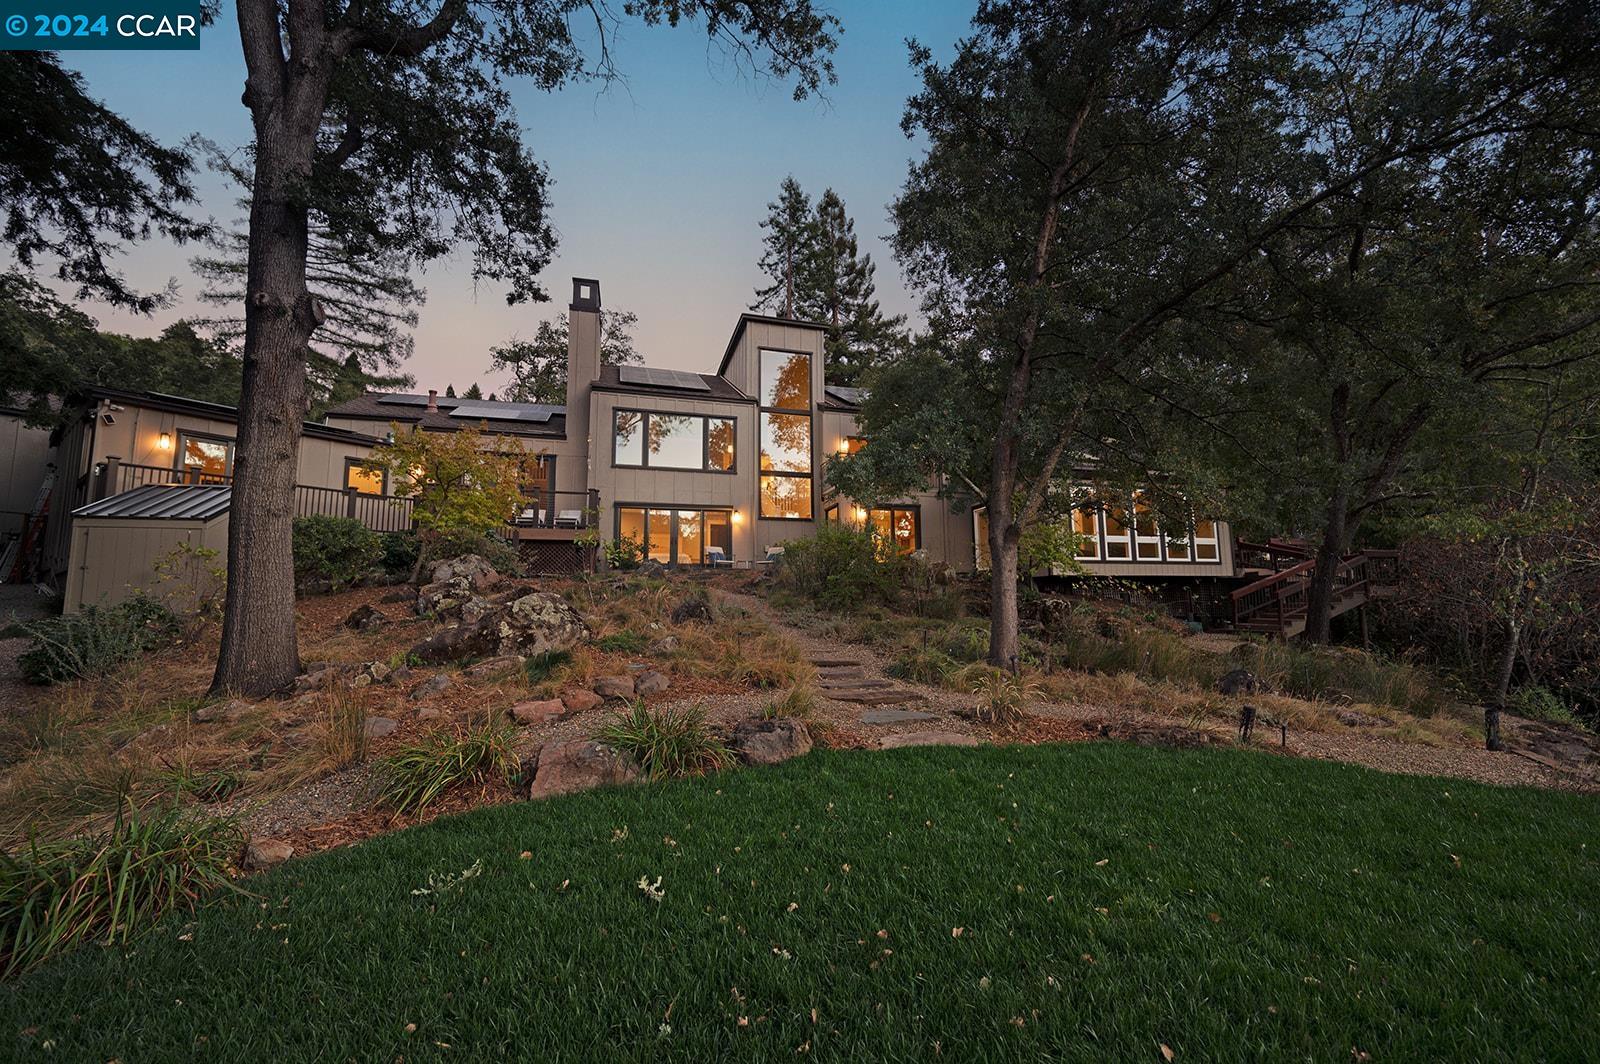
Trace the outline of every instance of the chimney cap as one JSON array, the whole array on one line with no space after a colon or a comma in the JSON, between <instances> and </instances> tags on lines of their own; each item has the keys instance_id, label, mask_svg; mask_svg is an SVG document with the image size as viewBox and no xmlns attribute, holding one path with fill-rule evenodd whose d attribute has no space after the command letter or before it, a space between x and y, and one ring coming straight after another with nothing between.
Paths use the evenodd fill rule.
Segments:
<instances>
[{"instance_id":1,"label":"chimney cap","mask_svg":"<svg viewBox=\"0 0 1600 1064\"><path fill-rule=\"evenodd\" d=\"M600 283L598 279L574 277L572 302L569 309L576 311L590 311L599 312L601 308Z\"/></svg>"}]
</instances>

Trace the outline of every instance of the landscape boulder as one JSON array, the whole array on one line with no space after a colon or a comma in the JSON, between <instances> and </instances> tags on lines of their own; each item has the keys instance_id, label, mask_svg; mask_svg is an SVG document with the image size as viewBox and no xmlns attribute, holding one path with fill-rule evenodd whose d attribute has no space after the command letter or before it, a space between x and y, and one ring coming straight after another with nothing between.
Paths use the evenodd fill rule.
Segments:
<instances>
[{"instance_id":1,"label":"landscape boulder","mask_svg":"<svg viewBox=\"0 0 1600 1064\"><path fill-rule=\"evenodd\" d=\"M631 700L635 695L636 691L634 677L617 675L601 677L594 682L593 691L603 699L610 699Z\"/></svg>"},{"instance_id":2,"label":"landscape boulder","mask_svg":"<svg viewBox=\"0 0 1600 1064\"><path fill-rule=\"evenodd\" d=\"M372 604L365 604L358 607L347 616L342 623L344 627L355 631L364 632L374 631L386 624L387 620L386 616Z\"/></svg>"},{"instance_id":3,"label":"landscape boulder","mask_svg":"<svg viewBox=\"0 0 1600 1064\"><path fill-rule=\"evenodd\" d=\"M572 713L562 699L549 699L521 702L511 707L510 716L519 724L526 726L556 723Z\"/></svg>"},{"instance_id":4,"label":"landscape boulder","mask_svg":"<svg viewBox=\"0 0 1600 1064\"><path fill-rule=\"evenodd\" d=\"M469 580L463 577L459 577L430 582L418 590L415 609L419 615L442 617L457 616L464 605L478 597Z\"/></svg>"},{"instance_id":5,"label":"landscape boulder","mask_svg":"<svg viewBox=\"0 0 1600 1064\"><path fill-rule=\"evenodd\" d=\"M634 575L640 577L658 577L664 575L667 570L664 564L654 559L646 559L633 570Z\"/></svg>"},{"instance_id":6,"label":"landscape boulder","mask_svg":"<svg viewBox=\"0 0 1600 1064\"><path fill-rule=\"evenodd\" d=\"M427 699L439 694L453 686L455 682L454 678L445 672L432 677L418 686L411 694L412 700L418 701Z\"/></svg>"},{"instance_id":7,"label":"landscape boulder","mask_svg":"<svg viewBox=\"0 0 1600 1064\"><path fill-rule=\"evenodd\" d=\"M687 597L676 605L669 616L673 624L680 625L692 622L710 622L713 618L711 606L708 598L701 592Z\"/></svg>"},{"instance_id":8,"label":"landscape boulder","mask_svg":"<svg viewBox=\"0 0 1600 1064\"><path fill-rule=\"evenodd\" d=\"M653 655L669 655L679 650L680 642L677 636L670 635L657 640L648 647L648 652Z\"/></svg>"},{"instance_id":9,"label":"landscape boulder","mask_svg":"<svg viewBox=\"0 0 1600 1064\"><path fill-rule=\"evenodd\" d=\"M364 724L364 731L367 739L374 739L386 737L398 729L398 721L388 717L377 716L368 718Z\"/></svg>"},{"instance_id":10,"label":"landscape boulder","mask_svg":"<svg viewBox=\"0 0 1600 1064\"><path fill-rule=\"evenodd\" d=\"M574 740L568 742L547 744L541 748L529 794L534 799L579 792L601 786L632 782L640 777L640 768L632 758L606 745L590 740Z\"/></svg>"},{"instance_id":11,"label":"landscape boulder","mask_svg":"<svg viewBox=\"0 0 1600 1064\"><path fill-rule=\"evenodd\" d=\"M575 715L595 709L602 705L604 701L602 697L593 691L580 688L565 692L561 697L563 702L571 714Z\"/></svg>"},{"instance_id":12,"label":"landscape boulder","mask_svg":"<svg viewBox=\"0 0 1600 1064\"><path fill-rule=\"evenodd\" d=\"M417 720L421 721L434 720L441 718L443 713L438 707L430 705L425 705L417 709L415 715Z\"/></svg>"},{"instance_id":13,"label":"landscape boulder","mask_svg":"<svg viewBox=\"0 0 1600 1064\"><path fill-rule=\"evenodd\" d=\"M524 665L524 659L519 655L499 655L477 663L464 670L464 675L473 679L485 679L519 669Z\"/></svg>"},{"instance_id":14,"label":"landscape boulder","mask_svg":"<svg viewBox=\"0 0 1600 1064\"><path fill-rule=\"evenodd\" d=\"M442 629L413 647L410 652L421 663L436 664L468 658L516 655L531 656L570 650L588 636L588 628L578 613L559 596L535 591L493 608L475 621L459 623Z\"/></svg>"},{"instance_id":15,"label":"landscape boulder","mask_svg":"<svg viewBox=\"0 0 1600 1064\"><path fill-rule=\"evenodd\" d=\"M733 730L732 745L740 759L751 765L774 765L809 752L813 745L809 730L803 722L790 717L779 717L772 719L754 719L741 722Z\"/></svg>"},{"instance_id":16,"label":"landscape boulder","mask_svg":"<svg viewBox=\"0 0 1600 1064\"><path fill-rule=\"evenodd\" d=\"M1269 692L1269 685L1247 669L1236 668L1223 675L1218 684L1218 692L1225 696L1236 696Z\"/></svg>"},{"instance_id":17,"label":"landscape boulder","mask_svg":"<svg viewBox=\"0 0 1600 1064\"><path fill-rule=\"evenodd\" d=\"M652 670L647 670L640 673L634 680L634 689L636 694L640 696L648 696L662 693L670 687L670 680L662 673Z\"/></svg>"},{"instance_id":18,"label":"landscape boulder","mask_svg":"<svg viewBox=\"0 0 1600 1064\"><path fill-rule=\"evenodd\" d=\"M435 582L454 579L464 579L476 590L484 590L493 586L501 580L501 575L488 560L477 554L467 554L435 563L430 570L430 581Z\"/></svg>"},{"instance_id":19,"label":"landscape boulder","mask_svg":"<svg viewBox=\"0 0 1600 1064\"><path fill-rule=\"evenodd\" d=\"M273 867L292 857L294 853L293 846L281 840L267 839L252 840L247 844L242 862L244 869L258 871Z\"/></svg>"}]
</instances>

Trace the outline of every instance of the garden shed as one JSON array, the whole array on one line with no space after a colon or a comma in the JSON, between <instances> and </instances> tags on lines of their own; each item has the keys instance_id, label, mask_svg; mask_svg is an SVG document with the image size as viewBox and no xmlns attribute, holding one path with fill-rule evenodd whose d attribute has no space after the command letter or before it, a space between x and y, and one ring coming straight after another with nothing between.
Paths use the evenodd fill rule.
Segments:
<instances>
[{"instance_id":1,"label":"garden shed","mask_svg":"<svg viewBox=\"0 0 1600 1064\"><path fill-rule=\"evenodd\" d=\"M94 502L75 510L64 604L65 613L74 613L88 605L113 605L142 590L166 599L176 596L192 599L207 592L206 584L217 581L211 570L222 567L226 555L231 487L226 485L186 485L150 484ZM156 567L170 558L178 562L166 580Z\"/></svg>"}]
</instances>

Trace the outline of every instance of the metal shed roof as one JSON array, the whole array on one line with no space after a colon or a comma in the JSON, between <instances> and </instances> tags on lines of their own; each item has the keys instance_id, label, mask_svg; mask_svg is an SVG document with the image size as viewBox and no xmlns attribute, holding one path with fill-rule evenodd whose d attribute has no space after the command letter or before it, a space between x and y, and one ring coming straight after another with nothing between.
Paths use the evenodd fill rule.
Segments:
<instances>
[{"instance_id":1,"label":"metal shed roof","mask_svg":"<svg viewBox=\"0 0 1600 1064\"><path fill-rule=\"evenodd\" d=\"M152 484L143 486L85 505L72 512L75 517L207 521L227 513L231 498L231 487L226 485L172 485Z\"/></svg>"}]
</instances>

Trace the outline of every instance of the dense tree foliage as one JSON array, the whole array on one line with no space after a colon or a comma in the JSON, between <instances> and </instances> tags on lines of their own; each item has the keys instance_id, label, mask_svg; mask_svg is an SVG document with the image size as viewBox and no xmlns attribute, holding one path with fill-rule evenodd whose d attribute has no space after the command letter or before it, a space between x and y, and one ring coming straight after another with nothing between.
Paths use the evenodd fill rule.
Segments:
<instances>
[{"instance_id":1,"label":"dense tree foliage","mask_svg":"<svg viewBox=\"0 0 1600 1064\"><path fill-rule=\"evenodd\" d=\"M99 299L147 314L166 301L166 291L142 292L128 285L109 260L126 244L158 233L179 242L205 236L208 228L185 213L196 199L190 182L192 163L185 151L166 148L87 95L80 76L63 68L54 52L0 51L0 195L0 212L4 212L4 240L23 271L33 272L42 259L53 265L53 275L76 287L78 297Z\"/></svg>"},{"instance_id":2,"label":"dense tree foliage","mask_svg":"<svg viewBox=\"0 0 1600 1064\"><path fill-rule=\"evenodd\" d=\"M792 175L783 181L778 199L768 205L769 215L760 224L765 233L759 266L769 283L757 288L752 308L781 316L822 323L830 328L824 345L828 382L842 385L858 385L863 374L899 351L904 345L904 317L884 315L876 296L875 267L870 254L861 254L851 218L841 197L829 187L814 206Z\"/></svg>"},{"instance_id":3,"label":"dense tree foliage","mask_svg":"<svg viewBox=\"0 0 1600 1064\"><path fill-rule=\"evenodd\" d=\"M60 300L36 280L17 273L0 274L0 405L24 410L30 424L55 425L64 415L62 402L82 387L93 385L162 392L225 404L237 403L241 373L240 361L224 346L198 333L190 323L179 320L154 337L135 337L101 331L92 317Z\"/></svg>"},{"instance_id":4,"label":"dense tree foliage","mask_svg":"<svg viewBox=\"0 0 1600 1064\"><path fill-rule=\"evenodd\" d=\"M553 321L541 321L531 339L516 338L491 349L491 372L510 373L511 381L504 398L516 402L565 404L566 398L569 320L564 316ZM639 364L644 360L634 345L633 332L639 319L634 312L614 309L601 311L600 336L600 357L602 364L613 365Z\"/></svg>"}]
</instances>

